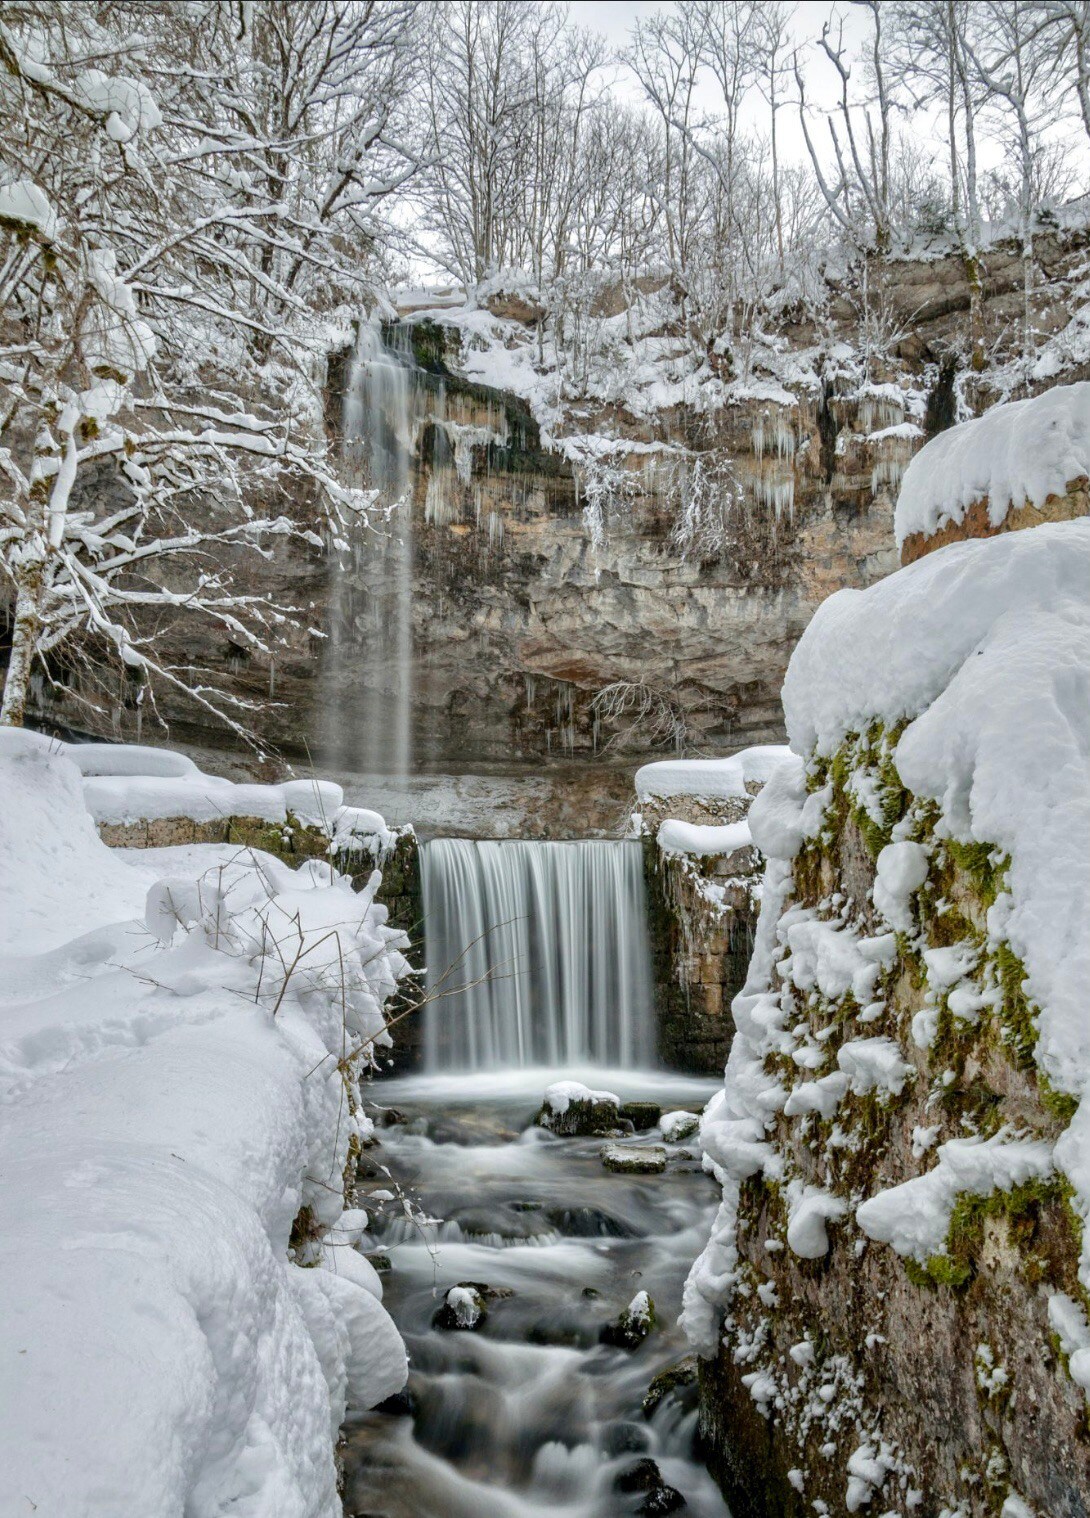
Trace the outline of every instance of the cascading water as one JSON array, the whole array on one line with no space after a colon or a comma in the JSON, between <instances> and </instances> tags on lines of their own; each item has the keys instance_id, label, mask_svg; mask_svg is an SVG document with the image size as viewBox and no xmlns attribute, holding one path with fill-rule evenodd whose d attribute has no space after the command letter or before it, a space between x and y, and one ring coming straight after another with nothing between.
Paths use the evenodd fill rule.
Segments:
<instances>
[{"instance_id":1,"label":"cascading water","mask_svg":"<svg viewBox=\"0 0 1090 1518\"><path fill-rule=\"evenodd\" d=\"M429 999L425 1015L425 1064L430 1071L596 1063L629 1068L650 1065L654 1055L651 974L641 850L638 844L600 840L572 842L442 840L428 842L421 851Z\"/></svg>"},{"instance_id":2,"label":"cascading water","mask_svg":"<svg viewBox=\"0 0 1090 1518\"><path fill-rule=\"evenodd\" d=\"M402 779L410 772L413 665L412 597L414 565L411 476L415 402L412 353L407 329L395 328L390 346L376 325L361 322L345 395L343 418L346 472L353 485L377 491L379 512L366 529L357 529L347 549L350 560L337 571L332 597L330 637L326 652L325 751L332 764L367 774ZM359 699L347 700L349 692L359 692Z\"/></svg>"}]
</instances>

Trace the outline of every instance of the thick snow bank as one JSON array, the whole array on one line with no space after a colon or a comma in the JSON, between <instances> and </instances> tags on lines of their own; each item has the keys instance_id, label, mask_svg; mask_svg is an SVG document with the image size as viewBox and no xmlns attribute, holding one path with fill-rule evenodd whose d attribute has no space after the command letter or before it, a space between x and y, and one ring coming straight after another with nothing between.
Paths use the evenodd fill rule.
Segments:
<instances>
[{"instance_id":1,"label":"thick snow bank","mask_svg":"<svg viewBox=\"0 0 1090 1518\"><path fill-rule=\"evenodd\" d=\"M704 798L747 798L747 783L765 784L777 766L790 752L783 745L762 745L748 748L728 757L717 759L672 760L655 762L641 767L635 775L636 790L641 801L654 798L667 799L679 795Z\"/></svg>"},{"instance_id":2,"label":"thick snow bank","mask_svg":"<svg viewBox=\"0 0 1090 1518\"><path fill-rule=\"evenodd\" d=\"M333 854L366 847L381 858L398 838L377 812L344 805L341 785L314 777L272 784L238 783L202 772L188 756L168 749L136 745L102 743L72 744L28 732L13 736L0 734L0 742L15 742L70 759L82 776L84 801L95 823L118 825L180 817L204 824L232 817L256 818L271 823L286 823L292 818L307 826L323 828L331 835Z\"/></svg>"},{"instance_id":3,"label":"thick snow bank","mask_svg":"<svg viewBox=\"0 0 1090 1518\"><path fill-rule=\"evenodd\" d=\"M386 1038L381 1006L405 968L402 936L385 926L385 910L318 863L293 872L266 855L242 855L199 877L198 850L160 851L131 865L102 846L83 804L80 773L69 760L30 735L4 734L0 746L0 1257L5 1306L0 1325L0 1466L6 1499L37 1512L176 1518L177 1514L340 1515L332 1447L347 1404L368 1406L401 1388L407 1372L403 1345L381 1302L379 1281L354 1248L367 1217L346 1207L342 1182L354 1135L369 1131L345 1057ZM308 1240L289 1252L289 1235L300 1217Z\"/></svg>"},{"instance_id":4,"label":"thick snow bank","mask_svg":"<svg viewBox=\"0 0 1090 1518\"><path fill-rule=\"evenodd\" d=\"M987 497L989 523L998 527L1012 508L1043 504L1049 495L1062 495L1071 481L1090 474L1090 382L1054 388L1029 399L997 405L990 412L944 431L924 446L908 465L901 486L895 514L895 533L898 547L913 533L931 535L948 523L960 523L971 505Z\"/></svg>"},{"instance_id":5,"label":"thick snow bank","mask_svg":"<svg viewBox=\"0 0 1090 1518\"><path fill-rule=\"evenodd\" d=\"M664 853L693 855L702 857L725 856L751 846L752 839L748 822L744 821L718 826L696 825L675 819L667 819L660 825L657 835L657 845Z\"/></svg>"}]
</instances>

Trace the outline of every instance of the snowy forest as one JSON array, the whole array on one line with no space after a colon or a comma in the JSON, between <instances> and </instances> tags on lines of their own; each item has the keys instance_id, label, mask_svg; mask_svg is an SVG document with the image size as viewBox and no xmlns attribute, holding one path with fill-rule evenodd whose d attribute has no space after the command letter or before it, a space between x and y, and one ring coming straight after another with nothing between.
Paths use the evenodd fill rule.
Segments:
<instances>
[{"instance_id":1,"label":"snowy forest","mask_svg":"<svg viewBox=\"0 0 1090 1518\"><path fill-rule=\"evenodd\" d=\"M0 1518L608 1518L690 1512L698 1518L1080 1518L1090 1502L1090 797L1090 0L0 0Z\"/></svg>"}]
</instances>

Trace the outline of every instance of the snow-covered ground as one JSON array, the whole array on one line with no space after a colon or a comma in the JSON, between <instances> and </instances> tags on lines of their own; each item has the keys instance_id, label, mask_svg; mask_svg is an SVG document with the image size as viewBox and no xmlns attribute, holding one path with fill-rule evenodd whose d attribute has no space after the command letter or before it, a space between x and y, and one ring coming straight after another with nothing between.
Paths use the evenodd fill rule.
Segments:
<instances>
[{"instance_id":1,"label":"snow-covered ground","mask_svg":"<svg viewBox=\"0 0 1090 1518\"><path fill-rule=\"evenodd\" d=\"M4 729L0 734L0 1267L4 1309L0 1319L0 1513L147 1518L227 1514L269 1518L340 1514L333 1445L347 1405L369 1407L403 1386L407 1359L374 1270L354 1246L368 1224L343 1184L352 1151L371 1125L360 1109L356 1067L386 1035L381 1007L405 969L403 935L387 927L371 887L358 894L323 861L292 871L272 857L222 846L120 853L100 843L73 758L35 735Z\"/></svg>"}]
</instances>

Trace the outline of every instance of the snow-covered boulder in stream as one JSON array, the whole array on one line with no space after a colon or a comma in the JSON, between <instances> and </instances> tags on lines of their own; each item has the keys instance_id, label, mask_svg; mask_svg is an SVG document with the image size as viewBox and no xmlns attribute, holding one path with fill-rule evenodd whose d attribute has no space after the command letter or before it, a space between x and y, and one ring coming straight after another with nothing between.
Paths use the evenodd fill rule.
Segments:
<instances>
[{"instance_id":1,"label":"snow-covered boulder in stream","mask_svg":"<svg viewBox=\"0 0 1090 1518\"><path fill-rule=\"evenodd\" d=\"M388 927L371 886L358 894L324 862L292 871L270 856L227 849L211 871L187 849L129 863L98 840L77 766L45 739L4 729L0 734L0 1272L2 1278L0 1466L6 1502L40 1512L168 1518L184 1512L335 1518L340 1512L333 1444L347 1407L367 1408L398 1391L407 1378L404 1345L382 1304L380 1279L356 1247L368 1222L353 1197L355 1155L371 1127L360 1106L359 1073L387 1036L382 1009L405 969L403 936Z\"/></svg>"},{"instance_id":2,"label":"snow-covered boulder in stream","mask_svg":"<svg viewBox=\"0 0 1090 1518\"><path fill-rule=\"evenodd\" d=\"M707 1107L700 1132L706 1165L723 1188L719 1214L685 1291L684 1324L703 1359L701 1428L735 1518L820 1511L837 1518L861 1511L986 1514L1082 1512L1089 1501L1090 1281L1090 1020L1090 522L1078 519L945 546L866 591L841 591L821 607L792 657L783 696L794 759L776 771L748 814L754 840L768 860L749 980L732 1005L736 1027L723 1090Z\"/></svg>"}]
</instances>

